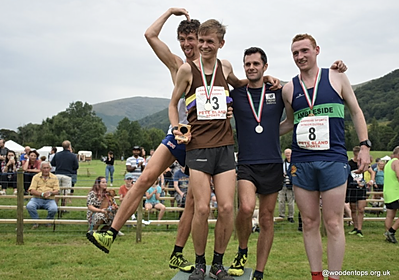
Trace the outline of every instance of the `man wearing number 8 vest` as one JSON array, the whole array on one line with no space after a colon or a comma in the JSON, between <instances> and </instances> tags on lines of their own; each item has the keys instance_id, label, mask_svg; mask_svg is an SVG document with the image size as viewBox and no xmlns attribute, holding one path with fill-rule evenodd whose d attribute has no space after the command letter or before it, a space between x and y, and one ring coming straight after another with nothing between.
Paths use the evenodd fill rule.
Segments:
<instances>
[{"instance_id":1,"label":"man wearing number 8 vest","mask_svg":"<svg viewBox=\"0 0 399 280\"><path fill-rule=\"evenodd\" d=\"M344 103L348 107L359 139L361 148L358 161L358 172L365 172L370 162L369 151L371 146L363 113L359 106L349 81L345 74L332 70L319 68L317 64L317 56L320 52L320 48L313 37L307 34L300 34L293 38L291 49L294 60L300 71L299 75L293 78L283 89L283 98L288 119L282 124L283 133L293 127L294 131L292 147L291 171L296 201L302 216L304 242L313 280L318 279L324 279L322 273L322 246L319 228L320 222L319 199L321 194L323 205L323 218L327 230L328 242L328 271L341 271L345 248L345 238L343 224L343 214L347 180L349 171L344 131ZM339 277L334 275L328 279L335 279Z\"/></svg>"},{"instance_id":2,"label":"man wearing number 8 vest","mask_svg":"<svg viewBox=\"0 0 399 280\"><path fill-rule=\"evenodd\" d=\"M234 140L230 120L226 119L227 106L233 101L229 96L228 83L243 87L246 83L235 83L239 80L234 76L230 63L225 60L221 61L217 59L218 49L223 47L224 41L225 27L216 20L209 20L200 25L198 35L200 58L182 65L177 73L176 82L169 107L169 116L172 126L178 126L178 114L177 107L178 101L184 91L188 113L187 119L191 127L191 136L189 133L186 148L186 164L190 169L190 177L189 188L192 188L195 203L192 227L192 235L196 257L195 271L190 275L189 280L204 280L206 270L205 251L208 232L209 200L211 192L210 185L211 176L213 178L218 205L218 217L215 229L214 255L209 275L217 279L233 280L235 278L228 276L222 264L223 256L233 229L233 206L235 186ZM174 135L180 134L179 130L173 130Z\"/></svg>"}]
</instances>

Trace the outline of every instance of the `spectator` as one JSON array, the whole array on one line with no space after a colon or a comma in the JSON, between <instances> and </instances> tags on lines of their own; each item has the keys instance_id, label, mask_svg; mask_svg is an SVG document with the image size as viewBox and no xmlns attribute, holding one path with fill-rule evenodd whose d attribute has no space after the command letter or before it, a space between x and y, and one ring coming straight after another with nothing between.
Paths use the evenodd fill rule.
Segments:
<instances>
[{"instance_id":1,"label":"spectator","mask_svg":"<svg viewBox=\"0 0 399 280\"><path fill-rule=\"evenodd\" d=\"M52 148L49 155L48 160L50 162L51 162L57 152L57 148L56 147L52 147ZM53 165L51 171L54 175L55 171L55 167Z\"/></svg>"},{"instance_id":2,"label":"spectator","mask_svg":"<svg viewBox=\"0 0 399 280\"><path fill-rule=\"evenodd\" d=\"M28 146L27 145L24 149L24 153L21 153L19 161L22 162L28 159L29 155L29 153L31 150L32 149Z\"/></svg>"},{"instance_id":3,"label":"spectator","mask_svg":"<svg viewBox=\"0 0 399 280\"><path fill-rule=\"evenodd\" d=\"M133 156L128 158L126 161L126 171L129 172L133 173L134 176L139 177L144 169L145 164L144 162L144 158L140 156L142 151L140 146L134 146L133 149Z\"/></svg>"},{"instance_id":4,"label":"spectator","mask_svg":"<svg viewBox=\"0 0 399 280\"><path fill-rule=\"evenodd\" d=\"M153 149L150 150L150 154L146 159L147 164L154 153L156 151Z\"/></svg>"},{"instance_id":5,"label":"spectator","mask_svg":"<svg viewBox=\"0 0 399 280\"><path fill-rule=\"evenodd\" d=\"M29 193L35 197L31 198L26 207L32 219L40 219L36 209L44 209L48 211L47 219L52 220L57 212L58 209L53 197L59 193L59 184L58 180L56 176L50 172L51 168L51 164L46 161L40 162L40 172L33 177L32 182L29 188ZM32 230L38 228L38 224L33 224Z\"/></svg>"},{"instance_id":6,"label":"spectator","mask_svg":"<svg viewBox=\"0 0 399 280\"><path fill-rule=\"evenodd\" d=\"M5 195L8 185L12 185L14 191L14 195L18 194L17 193L17 178L16 173L19 167L20 167L20 163L17 159L16 155L14 151L9 150L5 159L5 160L1 161L1 183L2 189L0 192L0 194Z\"/></svg>"},{"instance_id":7,"label":"spectator","mask_svg":"<svg viewBox=\"0 0 399 280\"><path fill-rule=\"evenodd\" d=\"M162 191L160 186L159 186L157 181L155 181L153 185L147 190L145 194L146 196L145 206L145 210L148 211L153 208L160 210L158 217L158 220L161 220L165 212L166 206L159 202L161 191Z\"/></svg>"},{"instance_id":8,"label":"spectator","mask_svg":"<svg viewBox=\"0 0 399 280\"><path fill-rule=\"evenodd\" d=\"M376 158L375 163L371 165L371 167L373 170L377 167L378 163L381 159L382 158Z\"/></svg>"},{"instance_id":9,"label":"spectator","mask_svg":"<svg viewBox=\"0 0 399 280\"><path fill-rule=\"evenodd\" d=\"M285 219L285 215L286 201L287 199L288 209L288 221L292 223L296 222L293 220L294 215L295 205L294 192L292 186L290 171L291 153L292 153L291 149L286 149L284 152L285 156L285 160L283 164L283 174L284 178L283 187L281 191L279 193L279 216Z\"/></svg>"},{"instance_id":10,"label":"spectator","mask_svg":"<svg viewBox=\"0 0 399 280\"><path fill-rule=\"evenodd\" d=\"M357 235L360 237L364 237L362 230L363 221L364 215L364 209L366 205L366 190L363 172L359 173L358 170L358 155L360 151L360 147L356 145L353 149L353 157L348 163L350 167L350 173L347 184L346 201L350 203L351 213L354 229L348 233L351 235ZM372 174L372 179L374 176L374 171L369 166L368 171Z\"/></svg>"},{"instance_id":11,"label":"spectator","mask_svg":"<svg viewBox=\"0 0 399 280\"><path fill-rule=\"evenodd\" d=\"M176 191L174 190L173 181L173 173L171 167L173 166L169 167L163 172L163 181L162 185L164 186L164 189L167 189L169 195L173 198L170 202L171 207L174 207L175 199L175 195Z\"/></svg>"},{"instance_id":12,"label":"spectator","mask_svg":"<svg viewBox=\"0 0 399 280\"><path fill-rule=\"evenodd\" d=\"M373 191L379 192L383 192L384 182L384 172L385 162L381 160L377 163L377 168L376 166L373 170L375 173L375 180L370 180L370 184L371 183L373 187ZM382 206L383 202L375 202L374 201L373 206L378 207ZM382 199L383 196L379 194L376 194L372 197L375 199Z\"/></svg>"},{"instance_id":13,"label":"spectator","mask_svg":"<svg viewBox=\"0 0 399 280\"><path fill-rule=\"evenodd\" d=\"M144 160L144 164L143 162L144 168L147 163L146 151L145 151L144 147L140 147L141 151L141 156Z\"/></svg>"},{"instance_id":14,"label":"spectator","mask_svg":"<svg viewBox=\"0 0 399 280\"><path fill-rule=\"evenodd\" d=\"M69 194L69 193L73 194L72 183L72 177L74 173L79 167L78 158L72 153L72 149L70 141L66 140L62 142L63 151L56 153L51 162L51 164L56 167L55 172L60 184L60 187L64 188L64 194Z\"/></svg>"},{"instance_id":15,"label":"spectator","mask_svg":"<svg viewBox=\"0 0 399 280\"><path fill-rule=\"evenodd\" d=\"M5 147L5 141L4 139L0 139L0 163L4 162L6 159L8 152L9 151L7 147Z\"/></svg>"},{"instance_id":16,"label":"spectator","mask_svg":"<svg viewBox=\"0 0 399 280\"><path fill-rule=\"evenodd\" d=\"M385 220L385 224L386 232L385 231L386 240L392 243L397 243L395 235L396 231L399 227L399 219L396 220L395 223L393 222L396 215L396 213L399 208L399 147L398 145L393 151L392 159L385 165L384 171L385 175L384 180L385 183L383 192L384 192L385 205L387 209L387 215Z\"/></svg>"},{"instance_id":17,"label":"spectator","mask_svg":"<svg viewBox=\"0 0 399 280\"><path fill-rule=\"evenodd\" d=\"M103 200L108 200L107 189L107 183L105 177L101 176L96 178L94 184L87 197L87 205L88 209L87 214L87 218L90 227L89 230L97 231L102 224L103 226L101 231L106 231L112 222L112 218L117 213L112 209L108 209L107 205L106 207L102 207ZM111 198L112 203L116 204L114 198ZM108 212L110 212L114 215L108 215Z\"/></svg>"},{"instance_id":18,"label":"spectator","mask_svg":"<svg viewBox=\"0 0 399 280\"><path fill-rule=\"evenodd\" d=\"M185 207L185 202L188 189L189 176L184 173L184 167L180 166L180 168L174 173L173 178L174 183L175 195L174 196L178 207Z\"/></svg>"},{"instance_id":19,"label":"spectator","mask_svg":"<svg viewBox=\"0 0 399 280\"><path fill-rule=\"evenodd\" d=\"M104 161L106 165L105 174L106 181L108 182L108 177L110 176L111 181L110 186L113 186L113 182L114 166L114 155L112 151L109 151L107 156L105 160Z\"/></svg>"},{"instance_id":20,"label":"spectator","mask_svg":"<svg viewBox=\"0 0 399 280\"><path fill-rule=\"evenodd\" d=\"M40 160L38 160L39 154L36 150L32 150L28 153L28 157L22 164L24 172L24 186L25 194L27 194L32 181L32 177L35 175L40 172Z\"/></svg>"},{"instance_id":21,"label":"spectator","mask_svg":"<svg viewBox=\"0 0 399 280\"><path fill-rule=\"evenodd\" d=\"M120 187L119 192L119 199L122 204L123 199L127 193L133 186L137 179L132 173L127 173L124 178L125 184Z\"/></svg>"}]
</instances>

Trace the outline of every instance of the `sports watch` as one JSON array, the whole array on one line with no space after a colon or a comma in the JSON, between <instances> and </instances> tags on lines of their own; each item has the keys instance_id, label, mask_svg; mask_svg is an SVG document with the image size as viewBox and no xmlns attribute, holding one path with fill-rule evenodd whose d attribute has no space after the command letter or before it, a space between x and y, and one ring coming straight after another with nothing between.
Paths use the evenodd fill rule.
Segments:
<instances>
[{"instance_id":1,"label":"sports watch","mask_svg":"<svg viewBox=\"0 0 399 280\"><path fill-rule=\"evenodd\" d=\"M371 148L372 144L370 140L366 139L368 140L363 140L365 141L360 142L359 146L365 145L366 146L369 148Z\"/></svg>"}]
</instances>

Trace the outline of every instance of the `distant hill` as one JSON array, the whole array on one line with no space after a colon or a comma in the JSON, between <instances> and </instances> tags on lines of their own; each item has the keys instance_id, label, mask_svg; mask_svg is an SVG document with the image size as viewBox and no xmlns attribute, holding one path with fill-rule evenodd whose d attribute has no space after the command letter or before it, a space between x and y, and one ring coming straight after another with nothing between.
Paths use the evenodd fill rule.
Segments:
<instances>
[{"instance_id":1,"label":"distant hill","mask_svg":"<svg viewBox=\"0 0 399 280\"><path fill-rule=\"evenodd\" d=\"M142 127L153 127L161 129L166 132L169 126L168 109L169 99L161 98L137 97L130 98L95 104L92 106L97 115L102 118L109 132L115 131L117 124L122 118L127 117L131 120L137 120ZM399 104L399 69L379 78L356 85L352 85L360 105L368 123L374 117L379 121L391 121L393 118L393 112ZM348 110L346 110L346 117L349 117Z\"/></svg>"},{"instance_id":2,"label":"distant hill","mask_svg":"<svg viewBox=\"0 0 399 280\"><path fill-rule=\"evenodd\" d=\"M152 115L168 107L169 99L163 98L137 97L131 97L133 98L128 98L94 104L92 105L96 115L100 117L103 121L107 128L107 132L114 132L120 120L121 120L125 117L132 121L142 119L150 115Z\"/></svg>"}]
</instances>

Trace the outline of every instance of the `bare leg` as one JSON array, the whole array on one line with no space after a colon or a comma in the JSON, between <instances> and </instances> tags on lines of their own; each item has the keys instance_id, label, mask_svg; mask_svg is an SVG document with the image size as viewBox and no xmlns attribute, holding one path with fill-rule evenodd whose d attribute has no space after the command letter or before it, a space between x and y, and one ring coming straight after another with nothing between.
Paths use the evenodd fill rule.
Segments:
<instances>
[{"instance_id":1,"label":"bare leg","mask_svg":"<svg viewBox=\"0 0 399 280\"><path fill-rule=\"evenodd\" d=\"M303 236L304 240L305 248L310 266L311 271L317 272L322 270L322 246L320 232L319 228L320 226L320 200L319 202L320 193L316 191L309 191L296 186L294 186L294 190L297 203L299 210L301 214L303 226Z\"/></svg>"},{"instance_id":2,"label":"bare leg","mask_svg":"<svg viewBox=\"0 0 399 280\"><path fill-rule=\"evenodd\" d=\"M230 170L213 176L215 187L215 194L217 199L218 205L218 217L214 232L215 238L214 251L220 253L224 253L226 249L232 233L234 226L234 210L233 212L234 204L235 182L235 170ZM207 198L208 198L208 208L209 204L210 192Z\"/></svg>"},{"instance_id":3,"label":"bare leg","mask_svg":"<svg viewBox=\"0 0 399 280\"><path fill-rule=\"evenodd\" d=\"M346 184L329 190L321 193L323 202L323 215L324 223L326 227L328 240L327 243L327 247L328 267L330 271L340 271L342 267L345 249L345 238L343 222L342 218L343 216L343 207L345 199L345 194Z\"/></svg>"},{"instance_id":4,"label":"bare leg","mask_svg":"<svg viewBox=\"0 0 399 280\"><path fill-rule=\"evenodd\" d=\"M192 236L196 255L204 255L205 253L206 244L208 233L208 224L207 219L210 211L209 206L210 192L211 194L210 185L210 175L200 171L190 169L190 173L189 190L191 187L195 203L194 206L194 214L192 222Z\"/></svg>"},{"instance_id":5,"label":"bare leg","mask_svg":"<svg viewBox=\"0 0 399 280\"><path fill-rule=\"evenodd\" d=\"M194 203L193 196L192 187L190 184L186 197L185 208L179 222L176 239L175 245L182 247L184 247L187 241L191 231L191 223L193 219L194 211Z\"/></svg>"},{"instance_id":6,"label":"bare leg","mask_svg":"<svg viewBox=\"0 0 399 280\"><path fill-rule=\"evenodd\" d=\"M115 230L119 231L125 223L132 215L137 209L140 204L141 206L142 199L145 192L154 182L163 171L173 163L175 159L168 149L162 143L156 150L153 155L151 159L148 163L142 174L137 181L124 198L122 203L113 221L112 226Z\"/></svg>"},{"instance_id":7,"label":"bare leg","mask_svg":"<svg viewBox=\"0 0 399 280\"><path fill-rule=\"evenodd\" d=\"M244 180L238 180L238 194L240 203L235 223L239 242L239 247L243 249L247 248L248 242L249 237L251 233L252 223L252 218L256 202L256 194L255 196L256 189L254 185L250 181Z\"/></svg>"},{"instance_id":8,"label":"bare leg","mask_svg":"<svg viewBox=\"0 0 399 280\"><path fill-rule=\"evenodd\" d=\"M397 210L395 209L387 209L387 213L385 221L385 227L387 231L392 227L394 230L398 229L399 225L399 218L394 224L393 222L396 215Z\"/></svg>"},{"instance_id":9,"label":"bare leg","mask_svg":"<svg viewBox=\"0 0 399 280\"><path fill-rule=\"evenodd\" d=\"M364 217L364 210L367 203L366 204L366 200L359 200L357 203L357 228L358 230L362 230L362 228Z\"/></svg>"},{"instance_id":10,"label":"bare leg","mask_svg":"<svg viewBox=\"0 0 399 280\"><path fill-rule=\"evenodd\" d=\"M256 270L263 272L267 262L270 251L272 246L274 235L274 211L277 199L278 192L272 194L266 195L259 195L260 204L259 211L259 221L260 231L257 244L257 261Z\"/></svg>"},{"instance_id":11,"label":"bare leg","mask_svg":"<svg viewBox=\"0 0 399 280\"><path fill-rule=\"evenodd\" d=\"M158 203L153 207L156 209L160 210L158 217L158 220L161 220L165 212L165 207L166 209L165 205L162 204L162 203Z\"/></svg>"}]
</instances>

